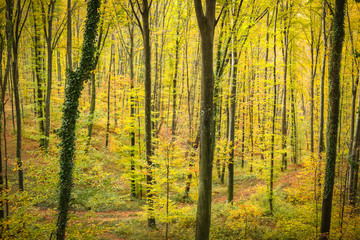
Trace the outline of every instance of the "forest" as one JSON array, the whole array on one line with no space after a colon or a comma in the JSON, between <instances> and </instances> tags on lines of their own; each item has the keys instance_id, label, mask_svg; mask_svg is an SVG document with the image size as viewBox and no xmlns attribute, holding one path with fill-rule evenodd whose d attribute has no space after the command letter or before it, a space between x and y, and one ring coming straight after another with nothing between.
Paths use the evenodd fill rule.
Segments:
<instances>
[{"instance_id":1,"label":"forest","mask_svg":"<svg viewBox=\"0 0 360 240\"><path fill-rule=\"evenodd\" d=\"M59 0L0 0L0 239L95 239L143 240L171 239L175 240L242 239L350 239L360 239L359 157L360 147L360 0Z\"/></svg>"}]
</instances>

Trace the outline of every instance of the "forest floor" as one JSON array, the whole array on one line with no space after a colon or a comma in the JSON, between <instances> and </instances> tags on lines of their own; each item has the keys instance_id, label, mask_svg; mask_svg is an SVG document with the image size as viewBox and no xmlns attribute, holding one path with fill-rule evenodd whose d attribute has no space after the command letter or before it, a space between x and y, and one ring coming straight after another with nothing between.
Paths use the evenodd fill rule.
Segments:
<instances>
[{"instance_id":1,"label":"forest floor","mask_svg":"<svg viewBox=\"0 0 360 240\"><path fill-rule=\"evenodd\" d=\"M227 184L219 184L214 167L213 199L212 214L212 239L314 239L317 226L312 219L318 219L319 206L312 201L314 193L310 191L304 191L305 185L312 186L313 172L306 163L290 164L286 172L276 171L274 187L275 214L270 216L268 206L268 172L260 168L251 173L247 167L243 169L236 163L235 178L234 201L233 205L227 204ZM72 202L67 230L68 239L116 239L120 240L131 239L135 240L140 239L165 239L166 229L166 221L164 197L158 198L160 202L156 211L157 229L153 230L147 229L147 221L145 208L146 200L139 198L131 198L129 183L124 170L129 166L118 162L124 161L114 145L107 149L103 147L105 137L104 130L101 125L95 125L92 151L90 155L77 154ZM17 176L15 156L16 150L16 135L13 129L10 113L8 115L6 136L7 148L9 181L10 193L14 195L9 201L9 224L24 226L23 221L27 223L28 231L18 239L48 239L53 232L56 224L57 209L58 153L56 147L51 148L48 158L39 148L36 129L36 122L31 118L25 118L25 126L33 126L23 128L22 149L22 157L25 180L25 189L28 195L21 195L17 190ZM170 196L170 202L168 239L192 239L195 231L196 197L197 182L192 182L192 199L184 201L174 189ZM13 227L12 239L22 231ZM80 141L77 146L80 153L82 145ZM27 199L20 204L16 203L20 199ZM50 141L57 142L56 137L52 137ZM115 140L111 137L110 142Z\"/></svg>"},{"instance_id":2,"label":"forest floor","mask_svg":"<svg viewBox=\"0 0 360 240\"><path fill-rule=\"evenodd\" d=\"M158 230L148 230L144 227L138 230L147 232L147 234L131 236L134 231L126 232L128 227L124 227L124 223L133 223L135 220L146 226L146 222L141 205L145 204L143 199L141 202L132 199L126 198L127 203L130 209L109 209L103 208L100 210L72 209L70 212L69 226L85 225L89 224L97 226L97 235L96 239L163 239L165 223L158 224ZM22 149L22 158L24 167L25 179L28 172L28 165L37 168L41 168L46 164L44 154L38 150L39 145L37 141L31 137L31 133L26 130L23 136ZM259 189L266 188L266 181L262 179L257 179L251 174L241 179L236 179L235 184L234 199L234 203L245 202L258 192ZM13 130L6 131L7 151L9 162L9 169L12 169L9 175L9 181L16 185L17 175L15 170L16 136ZM52 202L51 206L43 206L37 207L32 210L32 214L40 217L41 221L48 222L48 224L54 224L56 213L56 204ZM284 187L289 188L298 181L298 171L295 171L302 166L296 165L291 165L288 171L280 175L275 185L281 185ZM213 188L213 204L219 206L227 204L226 185L215 182ZM123 189L122 194L129 195L129 184L121 179L117 182ZM177 203L178 208L185 207L196 209L196 201ZM112 173L124 171L119 166L110 162L108 167ZM106 154L115 155L111 150L104 150ZM123 231L116 231L119 225L123 227ZM131 205L135 205L135 210L131 210ZM102 149L101 146L95 146L96 149ZM175 237L169 237L169 239L177 239L176 234ZM12 214L12 209L10 204L10 214ZM27 125L36 123L26 122ZM101 132L99 129L94 132ZM8 120L8 125L12 122ZM17 187L12 187L13 191Z\"/></svg>"}]
</instances>

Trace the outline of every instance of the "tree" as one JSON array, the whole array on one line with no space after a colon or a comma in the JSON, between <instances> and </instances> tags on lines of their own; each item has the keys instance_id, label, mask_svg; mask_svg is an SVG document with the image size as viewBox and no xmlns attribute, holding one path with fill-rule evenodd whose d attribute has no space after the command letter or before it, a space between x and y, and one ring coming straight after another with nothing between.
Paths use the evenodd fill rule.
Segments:
<instances>
[{"instance_id":1,"label":"tree","mask_svg":"<svg viewBox=\"0 0 360 240\"><path fill-rule=\"evenodd\" d=\"M22 151L22 130L21 111L20 106L19 83L19 43L21 34L29 11L30 5L26 8L24 8L26 5L26 0L22 4L20 0L16 1L16 12L13 16L14 6L14 2L11 0L6 1L7 16L7 20L10 24L10 36L8 40L8 44L12 44L12 62L13 88L15 99L16 121L16 155L18 172L19 182L19 190L22 191L24 190L24 185L22 163L21 155ZM25 15L23 14L25 9Z\"/></svg>"},{"instance_id":2,"label":"tree","mask_svg":"<svg viewBox=\"0 0 360 240\"><path fill-rule=\"evenodd\" d=\"M44 115L43 102L43 92L42 88L44 81L43 77L42 76L42 57L40 38L40 31L38 21L38 15L36 10L36 6L34 2L31 3L32 9L33 20L34 34L34 45L35 67L36 82L37 102L37 115L39 123L39 128L41 137L40 140L40 147L44 146L44 139L43 137L45 132L45 128L43 116Z\"/></svg>"},{"instance_id":3,"label":"tree","mask_svg":"<svg viewBox=\"0 0 360 240\"><path fill-rule=\"evenodd\" d=\"M79 101L85 80L89 77L90 73L94 68L94 55L96 51L95 43L97 34L97 30L99 19L99 14L100 0L90 0L87 5L87 13L81 59L78 68L74 71L67 69L67 87L65 91L65 100L63 108L63 116L59 135L61 139L60 166L60 186L59 209L56 233L56 239L61 240L65 240L65 232L70 199L73 182L73 172L75 148L75 133L76 121L78 117L78 113Z\"/></svg>"},{"instance_id":4,"label":"tree","mask_svg":"<svg viewBox=\"0 0 360 240\"><path fill-rule=\"evenodd\" d=\"M275 144L275 133L276 113L277 92L276 65L276 38L277 22L278 8L279 0L277 0L275 8L274 31L274 45L273 49L274 53L273 52L274 56L273 62L274 60L273 73L273 79L274 83L273 85L274 89L273 106L272 127L271 144L271 148L270 169L270 190L269 199L270 213L272 216L273 212L273 191L274 171L274 158L275 148L274 150Z\"/></svg>"},{"instance_id":5,"label":"tree","mask_svg":"<svg viewBox=\"0 0 360 240\"><path fill-rule=\"evenodd\" d=\"M130 0L130 4L134 15L137 21L139 27L142 33L143 39L144 48L144 52L145 80L145 122L146 144L146 151L147 173L147 199L149 207L148 226L150 228L155 228L156 224L155 219L153 215L153 199L152 186L153 182L152 171L152 166L153 164L151 158L153 154L152 144L151 140L152 136L151 106L151 56L150 33L150 25L149 21L150 11L152 1L144 0L142 2L142 8L140 8L139 2L136 0L140 12L142 17L142 24L140 21L135 10L134 4L132 0Z\"/></svg>"},{"instance_id":6,"label":"tree","mask_svg":"<svg viewBox=\"0 0 360 240\"><path fill-rule=\"evenodd\" d=\"M199 194L197 210L196 225L196 240L204 240L209 239L210 232L211 212L212 177L213 157L213 140L214 142L213 119L214 112L213 105L214 82L213 61L213 55L214 33L216 23L215 18L216 0L206 0L205 14L204 12L201 0L194 0L196 15L201 38L202 61L201 90L200 136L200 156L199 179Z\"/></svg>"},{"instance_id":7,"label":"tree","mask_svg":"<svg viewBox=\"0 0 360 240\"><path fill-rule=\"evenodd\" d=\"M335 169L337 150L338 124L340 95L340 73L343 42L345 33L344 30L344 20L346 0L336 0L334 16L332 22L329 67L329 92L328 97L329 101L328 108L328 115L326 137L326 168L324 182L324 189L322 207L322 213L320 233L321 233L320 239L322 240L329 239L329 235L331 220L331 214L333 193L335 173Z\"/></svg>"}]
</instances>

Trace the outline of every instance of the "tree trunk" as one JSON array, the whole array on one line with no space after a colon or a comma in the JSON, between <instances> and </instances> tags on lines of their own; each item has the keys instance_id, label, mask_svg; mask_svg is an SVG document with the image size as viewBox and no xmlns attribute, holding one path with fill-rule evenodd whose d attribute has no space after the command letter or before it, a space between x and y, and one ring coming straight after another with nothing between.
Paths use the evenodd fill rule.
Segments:
<instances>
[{"instance_id":1,"label":"tree trunk","mask_svg":"<svg viewBox=\"0 0 360 240\"><path fill-rule=\"evenodd\" d=\"M42 78L42 72L41 74L42 68L42 59L40 45L40 33L37 24L38 19L36 18L37 14L35 10L34 4L32 4L34 32L34 42L35 64L36 83L37 101L37 115L39 123L40 137L40 148L44 147L44 134L45 132L43 114L43 95L42 86L44 82Z\"/></svg>"},{"instance_id":2,"label":"tree trunk","mask_svg":"<svg viewBox=\"0 0 360 240\"><path fill-rule=\"evenodd\" d=\"M72 24L71 13L72 15L71 6L71 0L67 0L67 49L66 47L67 53L67 68L70 70L72 70Z\"/></svg>"},{"instance_id":3,"label":"tree trunk","mask_svg":"<svg viewBox=\"0 0 360 240\"><path fill-rule=\"evenodd\" d=\"M130 152L131 162L131 195L132 197L136 197L136 190L135 169L135 111L136 111L135 107L135 103L134 94L135 96L134 87L135 78L134 71L134 24L133 22L129 25L130 45L129 59L130 71L130 113L131 129L130 134L131 148Z\"/></svg>"},{"instance_id":4,"label":"tree trunk","mask_svg":"<svg viewBox=\"0 0 360 240\"><path fill-rule=\"evenodd\" d=\"M45 35L47 46L47 58L48 56L47 63L47 86L44 113L45 111L45 129L44 148L46 152L49 150L49 146L50 126L50 103L51 99L52 81L52 75L53 49L52 42L53 44L52 37L52 29L53 17L55 6L55 4L56 0L50 0L49 7L50 10L47 16L48 20L46 25L44 21L44 28L46 35Z\"/></svg>"},{"instance_id":5,"label":"tree trunk","mask_svg":"<svg viewBox=\"0 0 360 240\"><path fill-rule=\"evenodd\" d=\"M275 137L275 133L276 113L277 91L277 86L276 88L277 83L276 76L276 38L277 22L278 8L279 0L277 0L276 6L275 9L274 30L274 46L273 48L274 54L273 78L274 84L273 82L274 92L273 107L272 126L271 147L270 169L270 192L269 196L270 214L271 216L273 213L273 191L274 171L274 167Z\"/></svg>"},{"instance_id":6,"label":"tree trunk","mask_svg":"<svg viewBox=\"0 0 360 240\"><path fill-rule=\"evenodd\" d=\"M153 185L152 167L153 165L151 158L153 154L152 143L152 128L153 124L151 116L151 55L150 32L150 21L149 23L150 9L151 5L149 5L148 0L143 0L142 5L142 9L140 9L140 5L137 5L142 16L142 24L136 14L134 6L134 2L131 0L130 3L132 11L136 18L141 31L142 32L144 49L145 84L145 128L146 150L147 174L146 178L147 184L147 191L148 213L148 228L154 229L156 226L155 218L153 212L154 212L153 189L152 185Z\"/></svg>"},{"instance_id":7,"label":"tree trunk","mask_svg":"<svg viewBox=\"0 0 360 240\"><path fill-rule=\"evenodd\" d=\"M287 109L287 80L288 64L288 60L289 38L289 32L291 20L291 15L289 16L285 16L284 23L284 27L283 31L284 35L283 44L284 44L283 49L284 72L283 80L283 84L282 115L281 131L282 135L282 143L281 147L283 152L282 153L282 170L286 170L287 168L287 154L286 149L287 127L286 117ZM289 8L288 3L287 1L286 4L284 11L287 12Z\"/></svg>"},{"instance_id":8,"label":"tree trunk","mask_svg":"<svg viewBox=\"0 0 360 240\"><path fill-rule=\"evenodd\" d=\"M235 35L232 43L233 47L232 52L232 75L230 99L230 103L229 124L229 145L230 149L228 167L228 203L232 203L233 199L234 187L234 150L235 146L234 142L235 138L235 131L236 103L237 80L237 71L238 57L237 52L234 46L234 41L236 44L237 40Z\"/></svg>"},{"instance_id":9,"label":"tree trunk","mask_svg":"<svg viewBox=\"0 0 360 240\"><path fill-rule=\"evenodd\" d=\"M331 219L331 215L333 191L335 174L336 154L337 145L338 125L340 94L340 78L341 56L345 32L344 31L344 13L346 2L346 0L336 0L335 7L335 12L332 24L331 35L331 45L329 65L329 95L328 116L326 138L326 168L324 184L324 190L322 208L322 215L320 232L321 234L320 239L329 239L329 235Z\"/></svg>"},{"instance_id":10,"label":"tree trunk","mask_svg":"<svg viewBox=\"0 0 360 240\"><path fill-rule=\"evenodd\" d=\"M209 239L210 232L211 210L212 177L213 157L213 140L214 142L213 119L214 112L213 105L214 82L213 61L213 47L215 24L215 20L216 0L206 0L206 10L204 15L201 0L194 0L196 13L201 39L202 61L201 94L200 136L200 156L199 179L199 194L197 210L196 227L196 240L205 240Z\"/></svg>"},{"instance_id":11,"label":"tree trunk","mask_svg":"<svg viewBox=\"0 0 360 240\"><path fill-rule=\"evenodd\" d=\"M326 5L325 0L323 4L322 21L323 41L323 57L321 73L320 88L320 110L319 123L319 150L318 148L319 157L321 157L325 149L324 140L324 92L325 72L326 64L327 46L326 25Z\"/></svg>"},{"instance_id":12,"label":"tree trunk","mask_svg":"<svg viewBox=\"0 0 360 240\"><path fill-rule=\"evenodd\" d=\"M109 69L108 78L108 82L107 105L107 116L106 133L105 146L107 149L109 142L109 137L110 119L110 100L111 92L110 94L111 88L111 74L114 69L112 68L113 60L114 48L114 44L112 44L111 47L111 51Z\"/></svg>"},{"instance_id":13,"label":"tree trunk","mask_svg":"<svg viewBox=\"0 0 360 240\"><path fill-rule=\"evenodd\" d=\"M94 69L94 55L96 50L95 43L97 35L97 30L99 19L99 14L98 10L100 6L100 0L90 0L88 3L85 27L83 48L79 66L75 72L68 69L67 72L67 80L68 86L65 93L65 99L63 109L63 116L59 135L61 139L60 164L60 182L59 213L57 222L56 239L59 240L64 240L70 199L73 182L73 172L75 148L75 134L76 120L78 116L79 99L83 88L84 82L89 76L90 72Z\"/></svg>"},{"instance_id":14,"label":"tree trunk","mask_svg":"<svg viewBox=\"0 0 360 240\"><path fill-rule=\"evenodd\" d=\"M359 162L359 157L360 135L360 114L359 110L360 102L360 95L359 93L358 100L358 110L356 116L356 122L352 143L350 147L349 155L348 159L350 168L349 172L348 183L349 194L348 196L349 204L354 208L356 207L356 203L357 187L358 182ZM359 78L359 69L357 73L357 78Z\"/></svg>"}]
</instances>

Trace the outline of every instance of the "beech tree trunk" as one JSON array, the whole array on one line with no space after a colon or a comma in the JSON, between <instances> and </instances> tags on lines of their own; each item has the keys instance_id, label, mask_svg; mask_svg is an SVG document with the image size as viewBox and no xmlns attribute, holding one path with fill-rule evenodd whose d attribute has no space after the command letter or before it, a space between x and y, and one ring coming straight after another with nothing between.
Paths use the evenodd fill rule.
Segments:
<instances>
[{"instance_id":1,"label":"beech tree trunk","mask_svg":"<svg viewBox=\"0 0 360 240\"><path fill-rule=\"evenodd\" d=\"M149 4L148 0L142 0L142 7L139 5L137 5L142 16L142 23L139 19L135 10L133 1L130 0L130 4L134 15L135 16L143 36L144 54L145 80L145 127L146 151L147 173L146 179L147 185L147 191L148 213L148 228L156 228L156 224L154 214L154 208L152 187L153 183L152 169L153 165L151 158L153 154L152 143L152 129L153 123L151 119L151 55L150 32L150 10L151 4Z\"/></svg>"},{"instance_id":2,"label":"beech tree trunk","mask_svg":"<svg viewBox=\"0 0 360 240\"><path fill-rule=\"evenodd\" d=\"M329 63L329 93L328 97L329 101L328 108L328 114L326 138L326 166L324 183L324 187L322 207L322 213L320 233L321 233L320 239L322 240L329 239L329 235L331 220L332 201L334 184L337 149L338 126L340 93L340 72L343 42L345 33L344 30L344 13L346 2L346 0L336 0L335 7L335 12L332 23L331 36L330 56Z\"/></svg>"},{"instance_id":3,"label":"beech tree trunk","mask_svg":"<svg viewBox=\"0 0 360 240\"><path fill-rule=\"evenodd\" d=\"M276 38L277 22L278 8L279 0L277 0L276 6L275 9L274 32L274 46L273 48L274 54L273 79L274 83L273 84L274 89L273 106L272 126L271 147L270 169L270 191L269 195L270 215L274 214L273 213L273 191L274 171L274 167L275 137L275 133L276 113L277 91L276 82L277 82L276 75Z\"/></svg>"},{"instance_id":4,"label":"beech tree trunk","mask_svg":"<svg viewBox=\"0 0 360 240\"><path fill-rule=\"evenodd\" d=\"M202 0L194 0L197 20L201 38L202 62L201 91L201 103L200 126L200 156L199 179L199 194L197 210L196 225L196 240L205 240L209 239L210 233L212 181L213 155L214 150L213 147L214 136L213 125L214 124L213 119L214 112L213 105L214 81L213 62L213 48L215 24L215 20L216 0L206 0L206 10L204 15Z\"/></svg>"}]
</instances>

